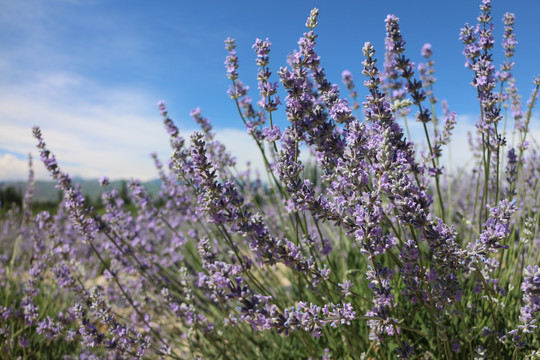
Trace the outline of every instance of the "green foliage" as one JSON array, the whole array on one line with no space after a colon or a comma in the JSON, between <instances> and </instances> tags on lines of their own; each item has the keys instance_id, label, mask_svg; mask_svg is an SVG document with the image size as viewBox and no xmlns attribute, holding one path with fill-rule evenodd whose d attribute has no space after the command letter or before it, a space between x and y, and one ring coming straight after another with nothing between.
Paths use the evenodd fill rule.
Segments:
<instances>
[{"instance_id":1,"label":"green foliage","mask_svg":"<svg viewBox=\"0 0 540 360\"><path fill-rule=\"evenodd\" d=\"M21 303L24 297L24 282L19 278L6 277L0 287L0 306L8 307L15 310L14 314L7 320L0 319L0 354L0 358L8 360L21 359L25 360L42 359L61 359L66 355L75 355L81 350L79 341L67 341L63 337L53 340L48 339L43 335L38 334L36 325L28 326L25 322L24 315L22 311ZM72 303L73 298L64 292L58 290L53 281L41 280L36 287L40 293L32 298L35 305L39 310L39 315L37 323L49 317L57 319L60 314L65 317L69 317L68 310ZM29 344L24 347L20 344L25 338Z\"/></svg>"}]
</instances>

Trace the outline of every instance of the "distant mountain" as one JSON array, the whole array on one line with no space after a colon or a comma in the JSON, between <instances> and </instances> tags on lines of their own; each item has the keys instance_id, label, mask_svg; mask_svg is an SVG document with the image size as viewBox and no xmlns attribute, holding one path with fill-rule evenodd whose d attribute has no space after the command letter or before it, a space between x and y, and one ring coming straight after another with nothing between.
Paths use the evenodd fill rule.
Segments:
<instances>
[{"instance_id":1,"label":"distant mountain","mask_svg":"<svg viewBox=\"0 0 540 360\"><path fill-rule=\"evenodd\" d=\"M44 181L40 180L35 182L35 188L33 197L35 201L58 201L62 196L59 190L55 188L56 183L52 181ZM74 178L73 183L80 184L83 194L92 200L96 200L104 190L99 184L98 179L89 179ZM14 187L19 194L24 194L28 183L24 181L0 181L0 189L4 189L8 187ZM141 183L147 188L149 195L156 195L160 192L161 183L161 179L156 179ZM116 181L111 181L109 186L119 190L121 190L123 186L127 186L128 180L114 180Z\"/></svg>"}]
</instances>

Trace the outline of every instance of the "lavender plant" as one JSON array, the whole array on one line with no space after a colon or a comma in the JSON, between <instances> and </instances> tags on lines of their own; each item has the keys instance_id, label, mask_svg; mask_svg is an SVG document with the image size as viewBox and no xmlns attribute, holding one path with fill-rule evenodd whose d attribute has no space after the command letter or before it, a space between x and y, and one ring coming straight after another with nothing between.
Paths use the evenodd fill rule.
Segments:
<instances>
[{"instance_id":1,"label":"lavender plant","mask_svg":"<svg viewBox=\"0 0 540 360\"><path fill-rule=\"evenodd\" d=\"M130 204L101 177L103 212L93 209L48 148L38 127L33 128L41 159L65 196L55 215L31 212L32 172L22 209L9 211L0 222L2 245L0 252L0 350L10 358L116 358L229 359L280 358L343 359L538 359L540 298L539 242L540 160L538 149L527 141L532 114L538 95L540 76L535 79L532 95L523 111L512 72L515 41L513 14L504 14L503 48L506 59L497 72L493 63L494 42L490 0L482 0L477 25L465 25L461 32L466 59L482 109L477 122L478 136L472 139L474 169L457 174L446 172L439 161L456 125L457 115L442 102L442 127L437 123L433 50L427 43L420 52L427 62L417 67L407 55L397 16L388 15L383 71L377 68L378 53L369 41L363 47L363 82L367 94L361 106L351 71L342 72L350 100L327 77L316 50L318 9L312 9L298 48L272 78L269 40L255 40L259 100L254 103L240 79L235 40L226 39L226 67L231 86L228 92L248 132L260 150L268 176L266 181L253 177L252 172L237 172L235 159L216 138L210 122L197 107L190 114L202 130L190 135L180 133L163 101L158 106L173 154L165 165L152 154L161 183L159 198L152 198L137 179L129 181ZM421 157L397 120L413 112L423 127L428 153ZM511 107L518 141L509 148L505 135L502 107ZM289 125L280 129L272 115L283 109Z\"/></svg>"}]
</instances>

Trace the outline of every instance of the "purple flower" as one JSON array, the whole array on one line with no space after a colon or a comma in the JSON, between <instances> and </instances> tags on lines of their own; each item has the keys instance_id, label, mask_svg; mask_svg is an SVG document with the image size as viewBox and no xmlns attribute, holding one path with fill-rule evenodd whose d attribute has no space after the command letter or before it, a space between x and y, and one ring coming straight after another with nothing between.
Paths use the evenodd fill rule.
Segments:
<instances>
[{"instance_id":1,"label":"purple flower","mask_svg":"<svg viewBox=\"0 0 540 360\"><path fill-rule=\"evenodd\" d=\"M24 314L25 324L28 325L32 325L37 319L39 315L38 308L34 306L33 302L31 302L24 306Z\"/></svg>"},{"instance_id":2,"label":"purple flower","mask_svg":"<svg viewBox=\"0 0 540 360\"><path fill-rule=\"evenodd\" d=\"M229 96L233 99L238 99L245 96L249 90L249 86L245 86L241 81L237 80L233 82L233 85L229 88L228 92Z\"/></svg>"},{"instance_id":3,"label":"purple flower","mask_svg":"<svg viewBox=\"0 0 540 360\"><path fill-rule=\"evenodd\" d=\"M53 340L57 339L61 334L61 332L63 328L61 324L56 324L51 318L47 316L47 317L44 321L39 322L36 330L38 334L45 335L48 339Z\"/></svg>"},{"instance_id":4,"label":"purple flower","mask_svg":"<svg viewBox=\"0 0 540 360\"><path fill-rule=\"evenodd\" d=\"M538 327L537 322L538 318L538 314L540 314L540 266L536 265L528 265L524 270L524 277L521 285L521 289L523 293L523 305L520 310L520 317L519 315L520 324L517 328L510 332L515 342L521 342L523 334L534 333Z\"/></svg>"},{"instance_id":5,"label":"purple flower","mask_svg":"<svg viewBox=\"0 0 540 360\"><path fill-rule=\"evenodd\" d=\"M492 252L497 252L498 248L507 249L509 246L500 244L510 233L510 218L517 209L514 203L505 199L499 202L497 206L491 209L490 216L483 226L484 229L480 235L479 240L482 244L485 251Z\"/></svg>"},{"instance_id":6,"label":"purple flower","mask_svg":"<svg viewBox=\"0 0 540 360\"><path fill-rule=\"evenodd\" d=\"M423 57L427 58L431 57L432 53L432 48L431 44L427 43L425 44L424 44L421 50L421 53Z\"/></svg>"},{"instance_id":7,"label":"purple flower","mask_svg":"<svg viewBox=\"0 0 540 360\"><path fill-rule=\"evenodd\" d=\"M411 359L411 357L415 354L414 351L414 346L410 345L406 340L402 345L401 347L397 348L396 347L397 358L400 359Z\"/></svg>"},{"instance_id":8,"label":"purple flower","mask_svg":"<svg viewBox=\"0 0 540 360\"><path fill-rule=\"evenodd\" d=\"M71 270L69 266L65 264L61 264L54 267L53 272L55 276L58 286L63 287L68 287L74 284L75 280L71 274Z\"/></svg>"},{"instance_id":9,"label":"purple flower","mask_svg":"<svg viewBox=\"0 0 540 360\"><path fill-rule=\"evenodd\" d=\"M343 297L346 297L351 295L350 289L352 285L352 283L350 280L346 280L342 283L340 283L338 284L341 289L341 293L343 294Z\"/></svg>"},{"instance_id":10,"label":"purple flower","mask_svg":"<svg viewBox=\"0 0 540 360\"><path fill-rule=\"evenodd\" d=\"M270 48L272 44L269 42L268 38L264 41L261 39L257 38L253 46L252 47L256 53L258 58L257 61L257 65L263 67L267 65L268 65L268 56L270 52Z\"/></svg>"},{"instance_id":11,"label":"purple flower","mask_svg":"<svg viewBox=\"0 0 540 360\"><path fill-rule=\"evenodd\" d=\"M348 70L344 70L342 73L342 80L343 82L349 90L353 89L354 87L353 77L350 71Z\"/></svg>"},{"instance_id":12,"label":"purple flower","mask_svg":"<svg viewBox=\"0 0 540 360\"><path fill-rule=\"evenodd\" d=\"M238 57L235 49L236 47L235 40L228 37L225 41L226 46L224 47L230 52L226 59L225 63L227 71L227 77L232 80L238 79L238 71L237 73L238 65Z\"/></svg>"},{"instance_id":13,"label":"purple flower","mask_svg":"<svg viewBox=\"0 0 540 360\"><path fill-rule=\"evenodd\" d=\"M315 9L312 9L308 18L306 22L306 27L307 27L312 30L318 25L317 19L319 14L319 9L317 8L313 8Z\"/></svg>"},{"instance_id":14,"label":"purple flower","mask_svg":"<svg viewBox=\"0 0 540 360\"><path fill-rule=\"evenodd\" d=\"M160 113L163 117L167 117L168 112L167 109L166 105L164 100L160 100L157 104L160 111Z\"/></svg>"},{"instance_id":15,"label":"purple flower","mask_svg":"<svg viewBox=\"0 0 540 360\"><path fill-rule=\"evenodd\" d=\"M6 307L0 306L0 318L3 320L7 320L14 314L13 309Z\"/></svg>"},{"instance_id":16,"label":"purple flower","mask_svg":"<svg viewBox=\"0 0 540 360\"><path fill-rule=\"evenodd\" d=\"M107 187L109 184L109 178L106 176L101 176L99 179L100 186L105 187Z\"/></svg>"},{"instance_id":17,"label":"purple flower","mask_svg":"<svg viewBox=\"0 0 540 360\"><path fill-rule=\"evenodd\" d=\"M334 103L329 112L331 117L338 123L346 123L350 122L353 118L352 112L347 103L346 100L342 100L344 101L338 101Z\"/></svg>"},{"instance_id":18,"label":"purple flower","mask_svg":"<svg viewBox=\"0 0 540 360\"><path fill-rule=\"evenodd\" d=\"M497 95L492 92L496 86L495 68L492 62L492 55L491 51L495 42L492 35L493 27L491 20L491 1L484 1L480 7L482 12L478 18L479 23L476 28L472 28L467 24L465 28L461 29L461 37L462 41L465 46L464 53L467 58L466 66L475 72L472 84L477 90L478 98L481 103L484 117L480 121L479 128L489 135L492 124L498 122L502 117L498 103Z\"/></svg>"},{"instance_id":19,"label":"purple flower","mask_svg":"<svg viewBox=\"0 0 540 360\"><path fill-rule=\"evenodd\" d=\"M30 344L30 340L27 335L28 334L24 334L20 336L19 341L19 346L25 348L29 346Z\"/></svg>"},{"instance_id":20,"label":"purple flower","mask_svg":"<svg viewBox=\"0 0 540 360\"><path fill-rule=\"evenodd\" d=\"M461 349L460 343L458 339L454 339L452 343L452 350L454 353L458 353L462 350Z\"/></svg>"},{"instance_id":21,"label":"purple flower","mask_svg":"<svg viewBox=\"0 0 540 360\"><path fill-rule=\"evenodd\" d=\"M282 135L281 133L281 129L276 125L275 125L271 127L266 127L262 129L262 134L266 140L270 142L274 142L280 139Z\"/></svg>"}]
</instances>

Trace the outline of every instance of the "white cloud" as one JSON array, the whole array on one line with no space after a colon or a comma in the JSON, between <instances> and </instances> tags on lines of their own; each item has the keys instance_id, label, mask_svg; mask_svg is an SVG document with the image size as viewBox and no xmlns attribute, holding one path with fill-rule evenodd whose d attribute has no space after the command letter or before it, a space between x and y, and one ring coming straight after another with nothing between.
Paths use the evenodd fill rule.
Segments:
<instances>
[{"instance_id":1,"label":"white cloud","mask_svg":"<svg viewBox=\"0 0 540 360\"><path fill-rule=\"evenodd\" d=\"M61 164L67 164L66 170L76 176L93 177L101 175L109 175L113 177L127 177L129 167L134 169L133 176L152 177L143 173L149 168L141 158L141 154L147 154L153 151L164 151L167 143L166 135L160 128L159 114L152 118L148 113L154 107L141 101L145 96L139 92L122 89L105 89L84 79L68 74L53 74L33 85L26 83L0 88L0 148L16 154L24 154L30 151L35 152L36 141L32 137L32 126L37 125L41 127L46 141L50 148L56 155ZM90 97L83 97L82 92L88 92ZM148 156L146 162L151 163Z\"/></svg>"},{"instance_id":2,"label":"white cloud","mask_svg":"<svg viewBox=\"0 0 540 360\"><path fill-rule=\"evenodd\" d=\"M463 115L456 118L457 123L452 135L450 144L443 147L443 154L441 159L441 163L448 171L454 171L463 168L469 169L472 165L472 155L469 144L469 132L474 136L476 130L472 116Z\"/></svg>"},{"instance_id":3,"label":"white cloud","mask_svg":"<svg viewBox=\"0 0 540 360\"><path fill-rule=\"evenodd\" d=\"M145 180L158 177L149 153L157 152L162 161L170 155L169 141L156 106L160 96L148 90L146 86L116 80L116 85L107 84L109 78L87 75L87 68L93 67L106 72L109 62L129 58L129 65L146 64L147 40L118 23L117 18L104 14L97 22L78 7L89 3L76 0L61 0L48 6L37 0L26 2L8 0L0 16L0 27L11 31L15 38L0 50L0 70L6 75L0 85L0 168L0 180L13 179L26 179L28 170L26 156L29 151L33 153L37 178L48 178L39 158L31 130L34 125L40 126L47 145L54 152L61 167L73 176L91 178L107 175L113 179L135 177ZM222 129L217 136L230 148L238 160L239 167L248 160L258 167L256 146L242 130ZM92 36L86 39L83 46L80 41L65 41L76 28L86 34L107 36Z\"/></svg>"},{"instance_id":4,"label":"white cloud","mask_svg":"<svg viewBox=\"0 0 540 360\"><path fill-rule=\"evenodd\" d=\"M251 136L247 134L246 130L227 128L229 129L221 129L216 132L216 139L223 143L228 150L237 160L237 166L239 170L245 169L246 163L250 163L252 169L256 169L260 171L262 177L264 178L263 173L265 167L263 159L259 149Z\"/></svg>"},{"instance_id":5,"label":"white cloud","mask_svg":"<svg viewBox=\"0 0 540 360\"><path fill-rule=\"evenodd\" d=\"M477 130L475 124L475 116L471 115L458 115L456 120L457 122L456 126L452 133L451 142L449 146L444 146L441 159L441 163L447 170L454 171L461 169L470 169L473 165L472 154L469 143L469 134L472 134L473 138L477 137ZM427 144L423 127L420 123L413 120L408 122L411 136L417 147L417 150L427 149ZM504 156L506 157L508 151L513 147L517 146L518 137L513 134L513 120L509 118L506 129L500 129L501 133L507 139L507 144L504 150ZM530 144L538 149L537 141L540 139L540 130L538 126L540 119L533 115L530 121L529 131L527 138ZM431 122L428 127L431 132L432 126Z\"/></svg>"},{"instance_id":6,"label":"white cloud","mask_svg":"<svg viewBox=\"0 0 540 360\"><path fill-rule=\"evenodd\" d=\"M32 152L37 159L36 141L32 136L32 125L40 126L47 145L55 154L62 168L73 176L92 178L106 175L112 178L139 178L146 180L157 177L150 154L156 151L163 161L170 155L169 141L156 107L156 96L139 89L107 88L75 74L65 73L39 74L35 83L24 83L8 86L0 85L0 149L15 154L20 154L19 158L9 154L3 155L0 162L0 179L26 179L28 170L23 154ZM261 170L263 166L256 146L244 130L230 129L220 129L217 136L237 158L240 169L248 161ZM39 161L34 161L38 179L47 177Z\"/></svg>"},{"instance_id":7,"label":"white cloud","mask_svg":"<svg viewBox=\"0 0 540 360\"><path fill-rule=\"evenodd\" d=\"M470 164L471 154L468 142L468 132L475 132L474 122L470 116L463 115L457 117L457 124L452 136L450 146L443 147L443 154L441 160L442 165L447 169L454 169L462 167L468 167ZM429 152L423 124L410 117L407 122L410 138L407 134L406 128L403 119L400 119L399 122L403 129L404 133L408 139L414 142L417 153L421 152L425 154ZM432 136L433 130L433 122L427 124L429 134ZM431 136L430 140L433 145L433 139ZM449 152L451 155L451 164L450 162ZM440 129L443 124L439 124Z\"/></svg>"},{"instance_id":8,"label":"white cloud","mask_svg":"<svg viewBox=\"0 0 540 360\"><path fill-rule=\"evenodd\" d=\"M29 168L27 159L21 159L21 158L9 153L4 154L0 155L0 180L24 180L28 178ZM39 167L42 174L38 174L42 177L45 176L43 167Z\"/></svg>"}]
</instances>

